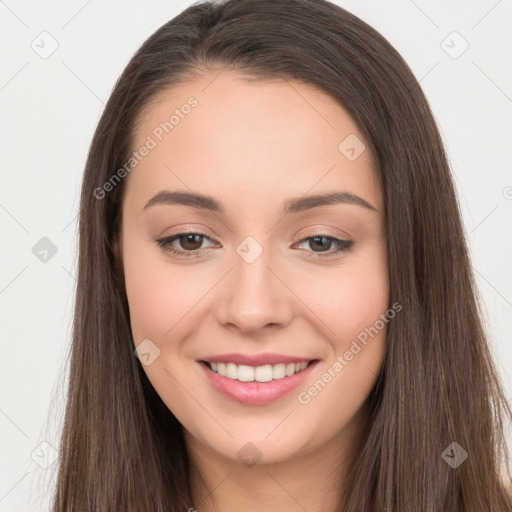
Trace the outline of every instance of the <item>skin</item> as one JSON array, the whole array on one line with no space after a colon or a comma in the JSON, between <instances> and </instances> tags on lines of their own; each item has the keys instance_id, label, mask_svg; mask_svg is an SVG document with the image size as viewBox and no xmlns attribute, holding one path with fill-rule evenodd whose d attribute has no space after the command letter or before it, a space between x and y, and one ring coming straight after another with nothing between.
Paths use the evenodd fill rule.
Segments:
<instances>
[{"instance_id":1,"label":"skin","mask_svg":"<svg viewBox=\"0 0 512 512\"><path fill-rule=\"evenodd\" d=\"M369 149L351 162L337 147L351 133L364 140L350 116L332 97L309 85L281 80L250 81L230 70L219 73L206 73L161 93L141 115L134 147L141 147L155 128L192 95L199 103L128 175L123 203L121 236L117 249L123 265L135 347L148 338L161 352L144 370L156 391L183 426L191 464L192 507L201 512L216 509L222 511L333 511L338 484L359 450L368 397L383 362L387 325L307 404L299 403L297 394L311 387L350 347L354 339L390 308L384 204ZM218 393L208 381L196 360L229 352L253 354L272 352L321 360L304 384L284 397L267 405L242 405ZM375 207L376 211L354 204L338 203L282 216L282 202L291 198L343 190L357 195ZM143 210L146 203L162 189L209 194L225 206L225 214L182 205L155 205ZM180 233L190 228L207 236L194 245L181 238L171 244L182 252L199 246L204 254L194 258L173 255L161 248L155 239ZM249 235L261 245L263 253L251 264L240 257L235 248ZM336 244L315 245L312 238L318 234L355 242L350 251L335 253ZM250 441L262 453L257 465L246 466L236 453Z\"/></svg>"}]
</instances>

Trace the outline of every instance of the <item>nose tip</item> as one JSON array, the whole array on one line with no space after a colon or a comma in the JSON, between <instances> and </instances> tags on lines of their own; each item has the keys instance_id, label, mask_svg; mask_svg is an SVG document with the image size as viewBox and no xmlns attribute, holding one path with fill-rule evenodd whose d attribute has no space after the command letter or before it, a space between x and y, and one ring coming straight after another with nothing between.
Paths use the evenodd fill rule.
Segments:
<instances>
[{"instance_id":1,"label":"nose tip","mask_svg":"<svg viewBox=\"0 0 512 512\"><path fill-rule=\"evenodd\" d=\"M294 315L293 302L293 295L278 277L265 256L261 253L250 263L242 256L235 261L233 269L228 276L216 309L216 318L223 325L237 328L241 332L245 334L259 331L264 328L278 328L288 324ZM245 255L250 254L254 259L255 247L251 241L246 241L248 251Z\"/></svg>"}]
</instances>

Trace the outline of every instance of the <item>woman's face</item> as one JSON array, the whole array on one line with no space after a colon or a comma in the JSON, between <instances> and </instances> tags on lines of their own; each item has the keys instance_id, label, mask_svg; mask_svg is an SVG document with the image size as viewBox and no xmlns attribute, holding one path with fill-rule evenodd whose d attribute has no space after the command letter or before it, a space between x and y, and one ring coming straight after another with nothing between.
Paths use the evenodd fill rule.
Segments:
<instances>
[{"instance_id":1,"label":"woman's face","mask_svg":"<svg viewBox=\"0 0 512 512\"><path fill-rule=\"evenodd\" d=\"M388 276L383 196L360 132L345 110L333 98L306 84L283 81L250 81L226 70L217 75L205 75L166 91L146 109L140 120L123 204L120 246L134 342L146 374L160 397L183 425L188 445L245 464L278 462L323 449L348 445L360 429L366 400L376 380L383 359L388 316Z\"/></svg>"}]
</instances>

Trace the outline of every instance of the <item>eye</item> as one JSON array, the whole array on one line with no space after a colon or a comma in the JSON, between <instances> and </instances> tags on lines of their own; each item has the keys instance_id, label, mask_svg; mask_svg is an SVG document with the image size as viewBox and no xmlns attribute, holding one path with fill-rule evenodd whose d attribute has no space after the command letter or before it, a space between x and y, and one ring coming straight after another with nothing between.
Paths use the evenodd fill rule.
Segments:
<instances>
[{"instance_id":1,"label":"eye","mask_svg":"<svg viewBox=\"0 0 512 512\"><path fill-rule=\"evenodd\" d=\"M344 240L322 234L316 234L313 236L305 238L298 243L301 244L307 243L313 251L307 251L315 254L307 256L312 256L324 257L343 252L348 252L352 247L354 242L349 240ZM330 250L333 246L335 250ZM314 250L319 248L319 251Z\"/></svg>"},{"instance_id":2,"label":"eye","mask_svg":"<svg viewBox=\"0 0 512 512\"><path fill-rule=\"evenodd\" d=\"M196 257L201 255L203 248L201 247L205 239L209 240L211 239L202 233L194 232L185 232L183 233L179 233L171 236L156 240L158 244L163 250L172 254L187 257ZM182 248L181 250L172 244L176 241Z\"/></svg>"}]
</instances>

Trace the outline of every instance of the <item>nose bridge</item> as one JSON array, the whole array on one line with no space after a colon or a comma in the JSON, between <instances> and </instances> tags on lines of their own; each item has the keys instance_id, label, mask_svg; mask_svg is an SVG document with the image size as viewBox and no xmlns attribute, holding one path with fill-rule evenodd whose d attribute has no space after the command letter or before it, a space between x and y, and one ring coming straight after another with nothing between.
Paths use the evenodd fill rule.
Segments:
<instances>
[{"instance_id":1,"label":"nose bridge","mask_svg":"<svg viewBox=\"0 0 512 512\"><path fill-rule=\"evenodd\" d=\"M264 249L253 237L247 237L236 249L236 254L233 255L233 270L229 273L229 277L217 307L217 320L224 324L232 324L238 327L241 331L246 332L258 330L267 325L284 325L290 321L293 315L293 295L285 285L276 277L275 260L271 250Z\"/></svg>"}]
</instances>

